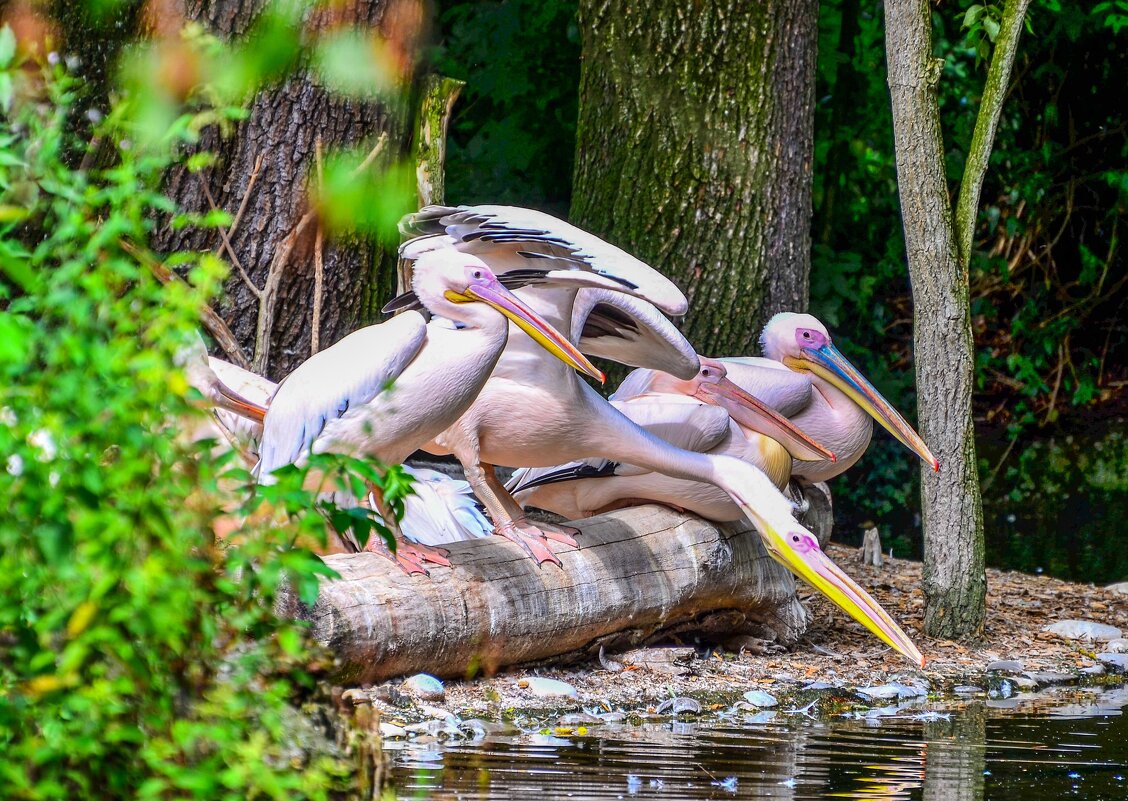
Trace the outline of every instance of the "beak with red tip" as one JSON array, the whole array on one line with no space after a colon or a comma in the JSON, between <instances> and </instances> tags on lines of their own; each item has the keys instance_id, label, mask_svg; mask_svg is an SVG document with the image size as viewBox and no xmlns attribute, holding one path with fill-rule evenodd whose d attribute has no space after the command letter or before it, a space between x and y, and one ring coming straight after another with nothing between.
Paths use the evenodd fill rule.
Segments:
<instances>
[{"instance_id":1,"label":"beak with red tip","mask_svg":"<svg viewBox=\"0 0 1128 801\"><path fill-rule=\"evenodd\" d=\"M847 359L832 343L828 342L817 348L802 348L802 358L786 357L783 362L792 369L812 372L828 381L846 394L863 408L898 440L932 467L934 471L939 471L939 463L921 437L905 419Z\"/></svg>"},{"instance_id":2,"label":"beak with red tip","mask_svg":"<svg viewBox=\"0 0 1128 801\"><path fill-rule=\"evenodd\" d=\"M578 371L603 383L606 376L565 337L493 277L487 284L470 286L461 293L449 290L445 294L446 298L454 302L482 302L497 310L554 356Z\"/></svg>"}]
</instances>

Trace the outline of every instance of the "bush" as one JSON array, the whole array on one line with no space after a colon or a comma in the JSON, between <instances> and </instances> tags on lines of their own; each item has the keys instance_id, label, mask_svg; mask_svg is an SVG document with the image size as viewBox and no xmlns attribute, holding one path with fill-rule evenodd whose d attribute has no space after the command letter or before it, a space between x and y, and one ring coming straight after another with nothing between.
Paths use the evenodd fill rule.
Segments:
<instances>
[{"instance_id":1,"label":"bush","mask_svg":"<svg viewBox=\"0 0 1128 801\"><path fill-rule=\"evenodd\" d=\"M212 525L222 513L224 460L176 435L200 413L175 356L194 333L199 311L219 285L226 268L210 255L180 254L177 260L189 279L161 286L139 260L156 216L175 212L157 186L178 142L191 141L202 122L217 119L212 111L176 116L160 137L138 138L139 95L118 104L79 139L79 84L56 58L19 63L11 29L0 31L0 267L0 450L0 491L8 504L0 530L0 797L19 799L76 798L325 798L342 785L343 766L335 757L304 755L290 743L291 703L313 686L301 627L275 618L270 604L285 582L294 582L308 598L326 567L308 551L291 547L292 529L261 527L231 545L217 542ZM101 148L97 159L85 158L87 138Z\"/></svg>"}]
</instances>

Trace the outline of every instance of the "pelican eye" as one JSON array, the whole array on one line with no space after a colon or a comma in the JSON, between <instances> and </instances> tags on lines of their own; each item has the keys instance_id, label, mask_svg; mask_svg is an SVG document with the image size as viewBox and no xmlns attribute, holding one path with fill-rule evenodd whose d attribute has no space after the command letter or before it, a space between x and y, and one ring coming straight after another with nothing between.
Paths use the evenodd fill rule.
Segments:
<instances>
[{"instance_id":1,"label":"pelican eye","mask_svg":"<svg viewBox=\"0 0 1128 801\"><path fill-rule=\"evenodd\" d=\"M793 535L792 539L794 540L792 541L797 543L800 542L800 537L797 535Z\"/></svg>"},{"instance_id":2,"label":"pelican eye","mask_svg":"<svg viewBox=\"0 0 1128 801\"><path fill-rule=\"evenodd\" d=\"M472 274L472 277L476 279L480 279L484 276L480 269L475 269Z\"/></svg>"}]
</instances>

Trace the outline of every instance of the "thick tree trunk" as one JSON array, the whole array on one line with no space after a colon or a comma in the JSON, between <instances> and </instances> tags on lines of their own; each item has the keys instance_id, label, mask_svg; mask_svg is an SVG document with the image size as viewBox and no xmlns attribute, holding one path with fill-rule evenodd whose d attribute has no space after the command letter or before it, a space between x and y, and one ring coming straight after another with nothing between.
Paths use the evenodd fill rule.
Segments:
<instances>
[{"instance_id":1,"label":"thick tree trunk","mask_svg":"<svg viewBox=\"0 0 1128 801\"><path fill-rule=\"evenodd\" d=\"M886 0L886 48L893 113L898 183L915 310L915 344L920 430L941 463L940 472L923 471L922 490L925 551L924 555L925 627L929 635L941 637L977 636L982 631L985 614L985 574L982 505L978 478L971 404L974 381L974 343L970 317L968 277L959 260L944 166L944 149L935 89L944 62L932 58L931 11L928 0Z\"/></svg>"},{"instance_id":2,"label":"thick tree trunk","mask_svg":"<svg viewBox=\"0 0 1128 801\"><path fill-rule=\"evenodd\" d=\"M795 597L792 575L769 557L755 531L715 525L656 506L642 506L581 521L580 549L557 548L564 569L538 565L517 546L499 538L450 544L452 568L433 568L430 577L407 576L388 559L373 554L335 555L324 560L342 577L322 584L320 597L312 609L301 606L292 595L280 600L279 613L310 620L314 636L334 652L341 682L363 684L422 671L441 676L465 677L476 672L493 672L508 665L563 657L594 658L602 645L611 650L637 645L663 632L705 632L719 636L743 632L791 645L805 630L808 616Z\"/></svg>"},{"instance_id":3,"label":"thick tree trunk","mask_svg":"<svg viewBox=\"0 0 1128 801\"><path fill-rule=\"evenodd\" d=\"M684 332L701 352L716 355L753 352L763 323L773 312L806 309L809 269L814 82L817 16L817 0L772 0L754 3L732 0L687 5L675 0L580 0L583 53L572 220L626 248L679 282L691 302Z\"/></svg>"},{"instance_id":4,"label":"thick tree trunk","mask_svg":"<svg viewBox=\"0 0 1128 801\"><path fill-rule=\"evenodd\" d=\"M280 86L259 91L249 106L249 117L225 140L214 129L205 133L200 146L218 154L218 163L198 175L179 168L169 174L165 191L186 210L204 212L210 208L204 182L217 206L235 215L246 197L246 209L231 239L236 256L251 280L261 289L277 251L307 211L318 140L323 148L372 145L380 134L387 133L390 140L379 164L406 153L410 116L405 107L335 96L302 71ZM324 301L320 324L321 348L377 317L380 306L395 290L395 253L384 252L374 240L358 236L324 241ZM269 337L269 357L255 364L270 377L279 380L310 355L314 280L314 251L317 223L306 225L285 262ZM259 0L184 0L187 17L203 22L216 34L229 39L245 32L264 3ZM260 301L233 268L221 312L249 356L254 352ZM220 242L218 231L189 228L174 230L165 225L154 234L154 247L167 253L185 249L218 249ZM337 8L337 22L368 27L380 27L388 3L383 0L356 0Z\"/></svg>"}]
</instances>

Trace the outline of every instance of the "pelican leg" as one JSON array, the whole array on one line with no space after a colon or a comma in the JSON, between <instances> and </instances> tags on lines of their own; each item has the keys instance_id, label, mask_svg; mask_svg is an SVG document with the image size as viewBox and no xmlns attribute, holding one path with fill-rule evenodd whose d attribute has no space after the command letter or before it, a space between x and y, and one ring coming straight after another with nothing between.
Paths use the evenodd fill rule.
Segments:
<instances>
[{"instance_id":1,"label":"pelican leg","mask_svg":"<svg viewBox=\"0 0 1128 801\"><path fill-rule=\"evenodd\" d=\"M497 477L494 468L489 465L484 478L486 482L505 508L508 515L518 527L527 530L534 530L545 539L550 540L573 547L579 547L574 537L581 532L575 527L559 525L539 520L536 524L529 522L524 511Z\"/></svg>"},{"instance_id":2,"label":"pelican leg","mask_svg":"<svg viewBox=\"0 0 1128 801\"><path fill-rule=\"evenodd\" d=\"M391 551L381 537L372 536L364 549L369 552L378 553L391 559L408 575L420 574L429 576L429 572L423 564L427 562L449 567L451 564L444 549L438 549L415 545L407 542L403 536L392 509L386 502L380 489L370 483L368 501L384 520L395 539L397 547L395 553Z\"/></svg>"},{"instance_id":3,"label":"pelican leg","mask_svg":"<svg viewBox=\"0 0 1128 801\"><path fill-rule=\"evenodd\" d=\"M496 477L493 466L474 460L462 461L467 480L495 523L494 533L518 544L540 564L547 562L562 566L558 557L554 554L540 530L528 523L519 509L516 518L507 507L506 499L516 507L516 502L511 499Z\"/></svg>"}]
</instances>

